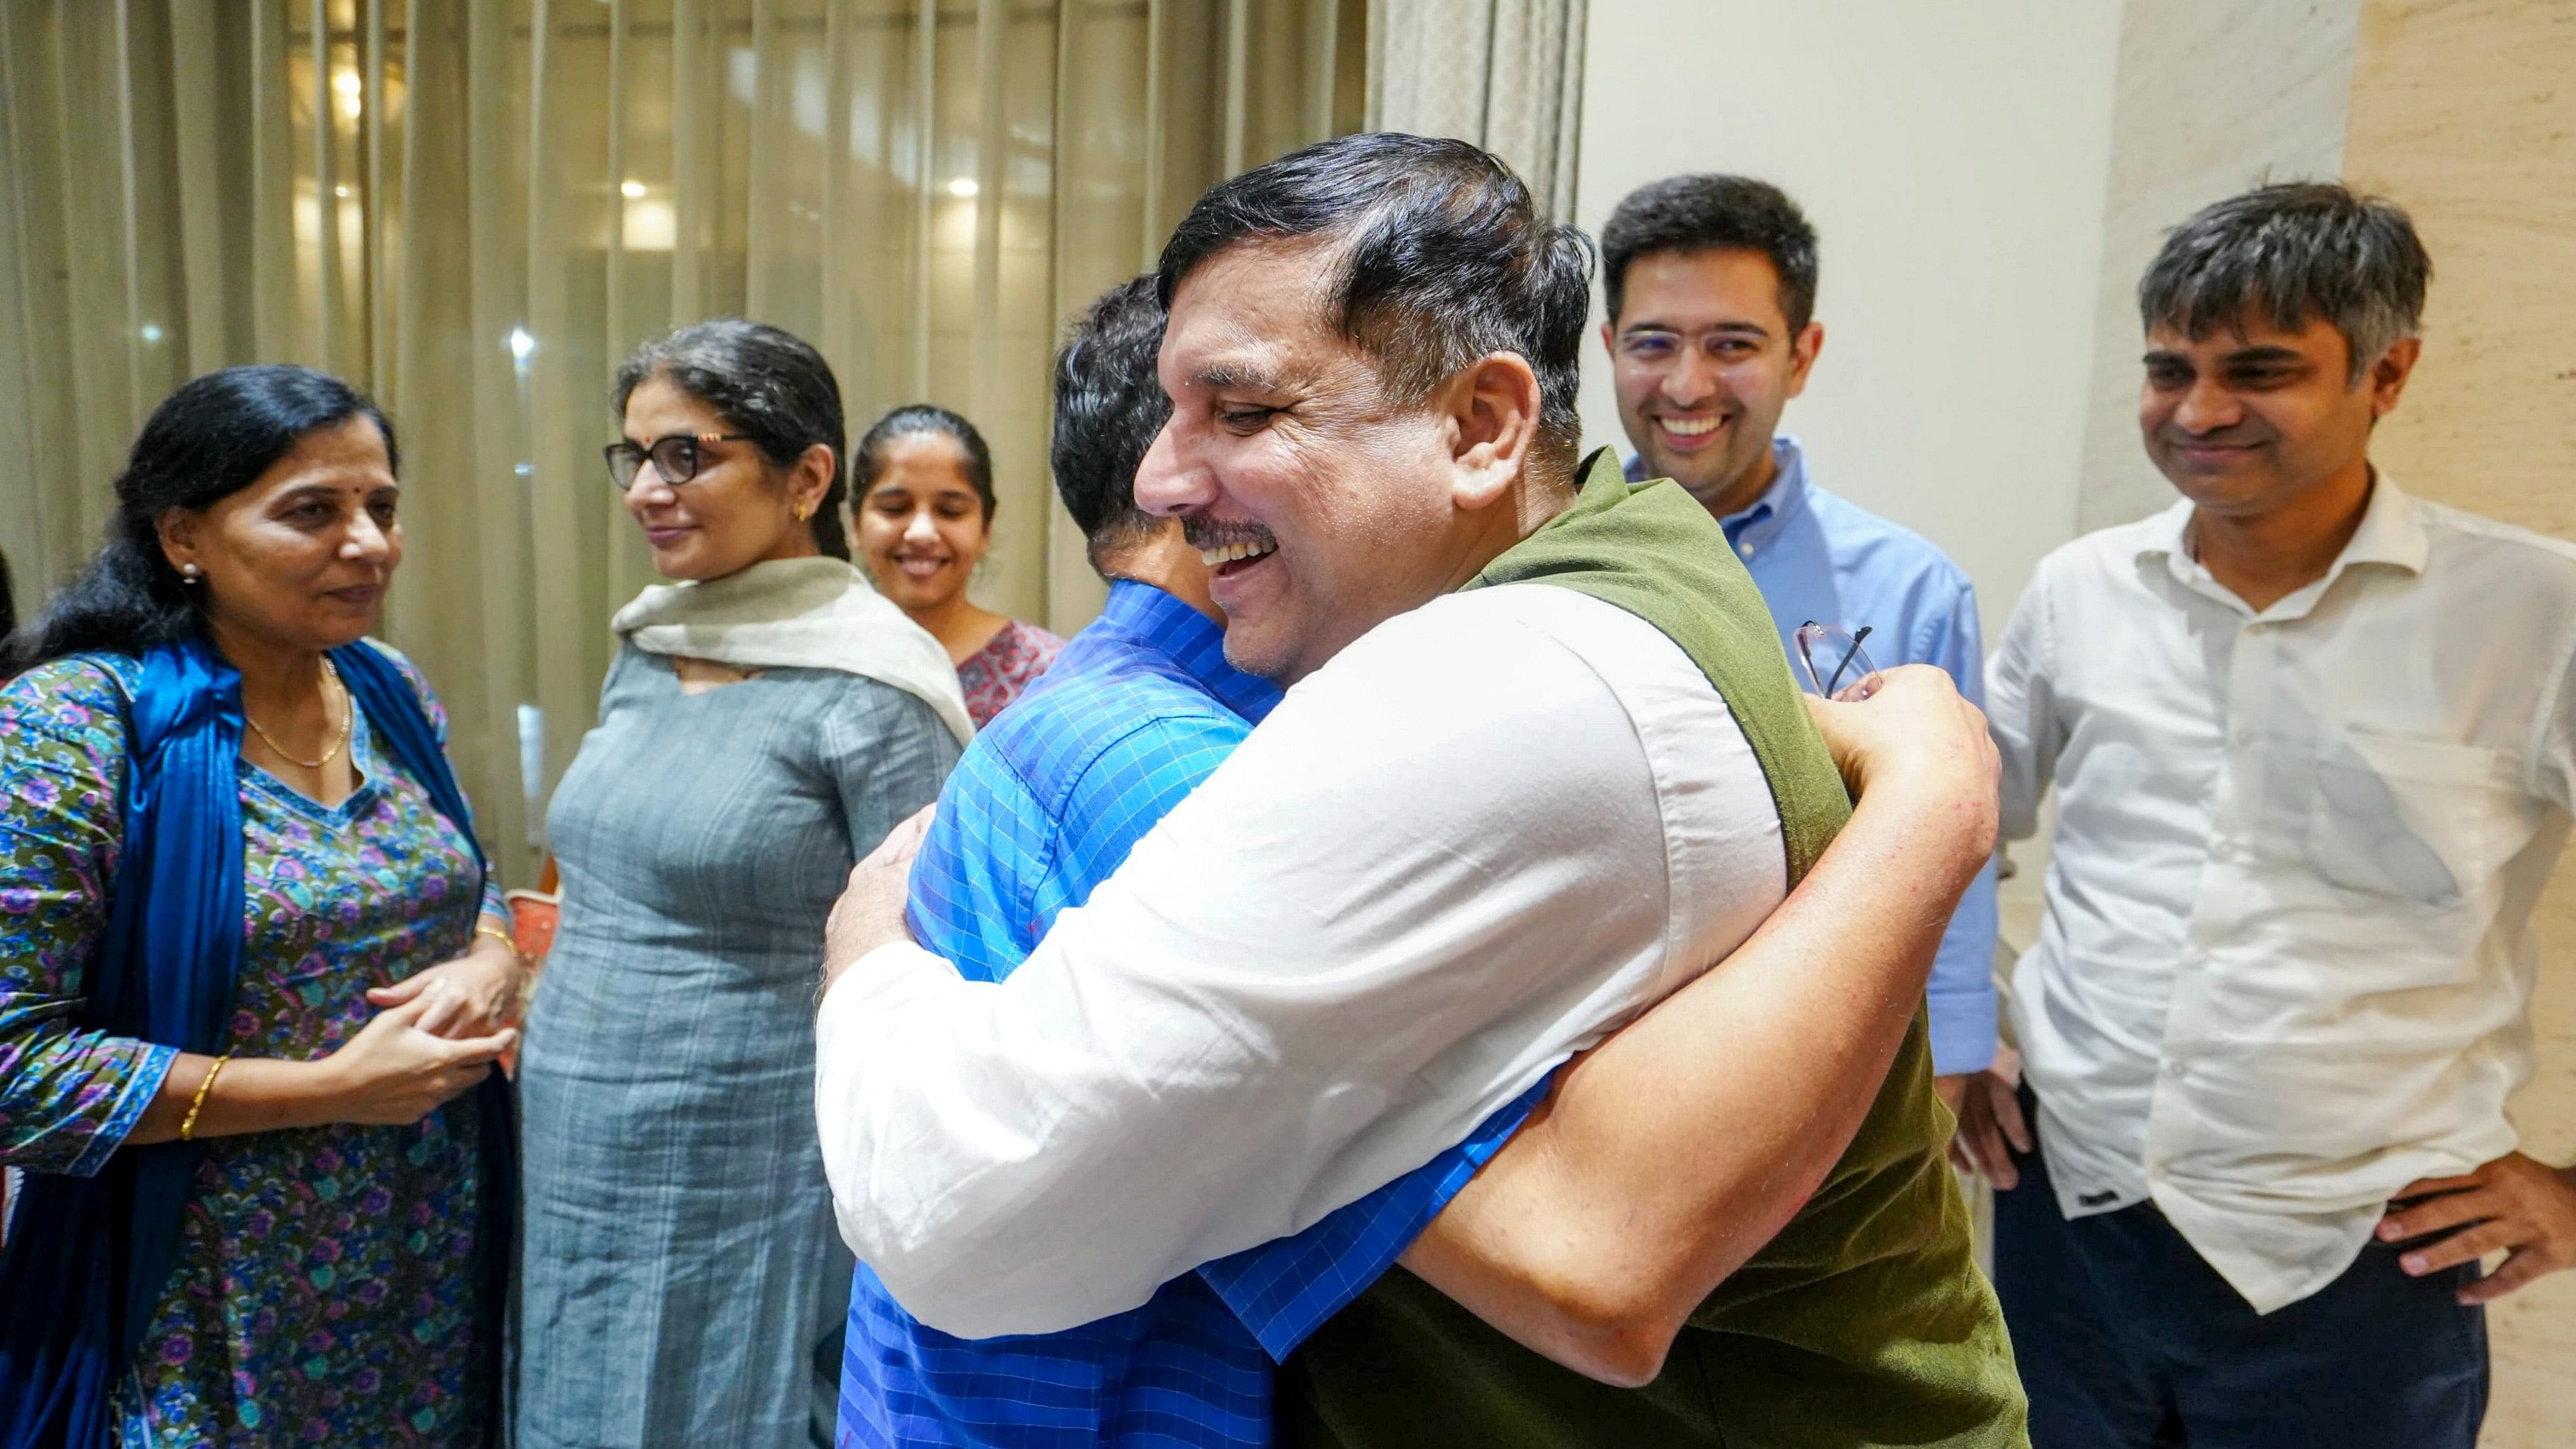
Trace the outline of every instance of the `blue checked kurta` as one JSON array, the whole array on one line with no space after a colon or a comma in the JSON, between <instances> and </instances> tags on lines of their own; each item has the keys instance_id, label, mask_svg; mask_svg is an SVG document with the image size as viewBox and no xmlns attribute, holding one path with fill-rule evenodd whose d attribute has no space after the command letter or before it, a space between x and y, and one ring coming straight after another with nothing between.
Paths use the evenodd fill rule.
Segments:
<instances>
[{"instance_id":1,"label":"blue checked kurta","mask_svg":"<svg viewBox=\"0 0 2576 1449\"><path fill-rule=\"evenodd\" d=\"M1144 1307L1063 1333L965 1341L913 1321L863 1265L855 1274L843 1372L838 1441L843 1446L976 1446L1023 1449L1100 1445L1129 1449L1259 1449L1270 1442L1272 1364L1383 1272L1524 1117L1544 1085L1484 1123L1470 1140L1296 1236L1239 1254L1165 1285ZM999 980L1025 959L1059 911L1084 901L1159 819L1216 769L1280 698L1276 688L1225 664L1219 627L1176 598L1141 583L1115 583L1099 620L1075 638L1044 677L971 745L945 789L912 875L911 926L919 942L972 977Z\"/></svg>"}]
</instances>

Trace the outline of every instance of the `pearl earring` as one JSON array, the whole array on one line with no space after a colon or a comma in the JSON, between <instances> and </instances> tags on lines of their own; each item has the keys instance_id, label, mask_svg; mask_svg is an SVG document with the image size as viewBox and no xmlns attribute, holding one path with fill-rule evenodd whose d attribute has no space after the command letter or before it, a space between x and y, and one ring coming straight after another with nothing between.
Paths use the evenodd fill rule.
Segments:
<instances>
[{"instance_id":1,"label":"pearl earring","mask_svg":"<svg viewBox=\"0 0 2576 1449\"><path fill-rule=\"evenodd\" d=\"M202 573L199 566L191 562L182 565L180 571L185 582L192 585L200 582Z\"/></svg>"}]
</instances>

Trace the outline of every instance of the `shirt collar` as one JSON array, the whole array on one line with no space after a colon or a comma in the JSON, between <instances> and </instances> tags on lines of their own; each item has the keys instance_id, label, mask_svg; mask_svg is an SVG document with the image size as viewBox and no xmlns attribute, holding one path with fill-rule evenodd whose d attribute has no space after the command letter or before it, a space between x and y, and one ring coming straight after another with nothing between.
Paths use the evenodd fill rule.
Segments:
<instances>
[{"instance_id":1,"label":"shirt collar","mask_svg":"<svg viewBox=\"0 0 2576 1449\"><path fill-rule=\"evenodd\" d=\"M1223 656L1223 628L1184 601L1158 587L1132 580L1113 580L1098 623L1167 658L1210 695L1247 721L1258 723L1279 701L1283 693L1274 683L1233 668Z\"/></svg>"},{"instance_id":2,"label":"shirt collar","mask_svg":"<svg viewBox=\"0 0 2576 1449\"><path fill-rule=\"evenodd\" d=\"M1746 508L1718 520L1729 541L1741 557L1750 559L1767 547L1807 505L1810 488L1801 442L1792 435L1780 434L1772 439L1775 467L1775 480ZM1646 482L1645 466L1641 456L1631 455L1623 472L1630 482Z\"/></svg>"},{"instance_id":3,"label":"shirt collar","mask_svg":"<svg viewBox=\"0 0 2576 1449\"><path fill-rule=\"evenodd\" d=\"M2265 614L2277 617L2301 617L2346 569L2359 564L2385 565L2420 576L2429 558L2429 540L2412 501L2385 474L2374 466L2371 493L2357 530L2321 578L2274 604ZM2141 560L2160 556L2173 576L2188 586L2243 608L2242 602L2203 570L2188 547L2188 530L2194 506L2184 498L2157 515L2136 553Z\"/></svg>"}]
</instances>

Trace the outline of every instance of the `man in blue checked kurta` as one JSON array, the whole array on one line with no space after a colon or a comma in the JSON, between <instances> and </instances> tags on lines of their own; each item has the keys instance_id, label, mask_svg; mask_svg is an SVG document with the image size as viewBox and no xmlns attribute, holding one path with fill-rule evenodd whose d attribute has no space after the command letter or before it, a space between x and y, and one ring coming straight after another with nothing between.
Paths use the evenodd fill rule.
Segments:
<instances>
[{"instance_id":1,"label":"man in blue checked kurta","mask_svg":"<svg viewBox=\"0 0 2576 1449\"><path fill-rule=\"evenodd\" d=\"M1281 697L1277 686L1229 667L1203 564L1174 524L1135 512L1128 485L1169 406L1154 376L1162 319L1150 276L1113 288L1079 324L1058 360L1053 462L1060 490L1111 590L1100 618L1074 639L1046 675L977 737L949 781L911 877L910 923L917 939L971 977L1000 980L1025 958L1060 911L1082 903L1158 820L1214 771ZM968 1341L925 1326L906 1313L864 1265L856 1273L845 1349L838 1440L842 1446L1117 1446L1121 1449L1249 1449L1269 1443L1274 1364L1382 1273L1525 1117L1543 1084L1423 1168L1330 1215L1303 1233L1226 1259L1168 1283L1143 1307L1066 1332Z\"/></svg>"}]
</instances>

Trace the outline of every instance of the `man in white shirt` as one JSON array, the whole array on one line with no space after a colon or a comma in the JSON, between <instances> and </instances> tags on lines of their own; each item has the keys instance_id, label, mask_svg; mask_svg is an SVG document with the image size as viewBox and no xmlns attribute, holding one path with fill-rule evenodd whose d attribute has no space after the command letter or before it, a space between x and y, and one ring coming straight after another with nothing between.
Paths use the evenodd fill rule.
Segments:
<instances>
[{"instance_id":1,"label":"man in white shirt","mask_svg":"<svg viewBox=\"0 0 2576 1449\"><path fill-rule=\"evenodd\" d=\"M2518 1153L2504 1103L2533 1069L2527 1006L2537 959L2529 914L2568 833L2575 724L2576 546L2407 497L2366 456L2374 422L2395 408L2414 363L2430 263L2403 211L2330 184L2269 186L2207 208L2175 231L2142 280L2144 446L2184 497L2161 515L2079 539L2043 560L1990 666L1988 705L2003 758L2006 833L2027 835L2052 780L2060 793L2042 934L2013 974L2012 1010L2035 1106L2036 1150L2007 1156L1988 1097L1971 1095L1961 1133L1998 1176L1995 1272L2032 1399L2035 1445L2471 1446L2486 1404L2485 1302L2576 1259L2576 1179ZM2479 1255L2501 1251L2502 1268L2481 1282Z\"/></svg>"},{"instance_id":2,"label":"man in white shirt","mask_svg":"<svg viewBox=\"0 0 2576 1449\"><path fill-rule=\"evenodd\" d=\"M1001 983L968 981L902 937L900 873L864 862L835 920L819 1026L818 1118L843 1233L907 1310L967 1337L1056 1330L1132 1307L1175 1276L1308 1227L1462 1141L1580 1052L1750 939L1813 858L1820 812L1805 725L1766 613L1710 518L1670 484L1631 490L1609 460L1577 474L1574 395L1589 263L1580 235L1540 220L1516 178L1464 143L1374 134L1325 143L1221 184L1182 222L1163 260L1170 321L1159 370L1175 411L1136 480L1140 506L1176 518L1209 559L1230 662L1292 686L1278 709ZM1403 1275L1406 1348L1437 1344L1416 1374L1342 1353L1292 1372L1280 1414L1291 1442L1374 1443L1773 1442L1792 1419L1824 1441L2013 1445L2022 1415L1991 1298L1966 1257L1963 1214L1941 1159L1920 990L1933 939L1977 862L1930 890L1899 886L1877 902L1924 953L1905 971L1834 984L1812 959L1767 972L1745 951L1699 985L1737 990L1718 1033L1663 1034L1655 1073L1611 1110L1608 1157L1575 1150L1532 1172L1560 1206L1535 1213L1469 1185L1404 1262L1519 1342L1632 1390L1566 1374ZM1608 1269L1650 1284L1660 1322L1641 1335L1564 1288ZM1576 1071L1493 1166L1545 1138L1615 1043ZM1633 604L1552 577L1646 580ZM1663 539L1651 562L1606 545L1614 537Z\"/></svg>"}]
</instances>

